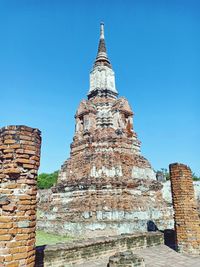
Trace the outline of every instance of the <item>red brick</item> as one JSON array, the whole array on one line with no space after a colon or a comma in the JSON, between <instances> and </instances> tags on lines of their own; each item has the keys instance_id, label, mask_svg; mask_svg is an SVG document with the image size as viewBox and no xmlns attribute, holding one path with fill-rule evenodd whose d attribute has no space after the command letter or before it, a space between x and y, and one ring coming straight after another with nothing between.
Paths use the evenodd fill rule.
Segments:
<instances>
[{"instance_id":1,"label":"red brick","mask_svg":"<svg viewBox=\"0 0 200 267\"><path fill-rule=\"evenodd\" d=\"M8 235L4 234L2 235L0 235L0 241L10 241L12 238L12 236L7 234Z\"/></svg>"},{"instance_id":2,"label":"red brick","mask_svg":"<svg viewBox=\"0 0 200 267\"><path fill-rule=\"evenodd\" d=\"M8 229L12 228L13 224L11 223L0 223L0 229Z\"/></svg>"},{"instance_id":3,"label":"red brick","mask_svg":"<svg viewBox=\"0 0 200 267\"><path fill-rule=\"evenodd\" d=\"M0 209L0 254L5 253L9 254L2 258L4 262L3 267L34 266L35 251L33 248L35 244L36 204L36 196L37 192L36 181L37 174L40 158L40 144L41 140L39 131L25 126L9 126L4 128L0 129L0 152L1 158L0 175L1 183L0 194L4 195L9 199L10 203L5 202L1 202ZM20 194L16 191L21 190ZM33 156L36 158L29 159Z\"/></svg>"},{"instance_id":4,"label":"red brick","mask_svg":"<svg viewBox=\"0 0 200 267\"><path fill-rule=\"evenodd\" d=\"M181 252L193 254L200 254L200 220L198 214L197 208L197 204L195 199L194 190L193 186L192 173L189 167L183 164L174 163L170 165L170 176L171 182L174 212L175 225L176 233L177 244Z\"/></svg>"}]
</instances>

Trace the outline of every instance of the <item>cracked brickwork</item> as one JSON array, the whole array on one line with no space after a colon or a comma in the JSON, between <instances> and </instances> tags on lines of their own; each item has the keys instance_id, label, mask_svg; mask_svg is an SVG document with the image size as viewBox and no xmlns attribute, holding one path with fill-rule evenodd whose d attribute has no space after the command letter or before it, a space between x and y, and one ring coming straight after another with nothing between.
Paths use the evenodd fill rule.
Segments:
<instances>
[{"instance_id":1,"label":"cracked brickwork","mask_svg":"<svg viewBox=\"0 0 200 267\"><path fill-rule=\"evenodd\" d=\"M21 267L19 266L33 267L35 259L35 241L36 219L36 197L37 189L36 182L37 172L40 162L40 154L41 138L39 130L24 126L9 126L4 128L0 129L0 266L11 267Z\"/></svg>"},{"instance_id":2,"label":"cracked brickwork","mask_svg":"<svg viewBox=\"0 0 200 267\"><path fill-rule=\"evenodd\" d=\"M197 206L197 202L195 198L191 169L187 166L183 164L175 163L169 166L170 170L170 174L172 193L173 200L175 225L177 244L179 251L182 252L194 254L200 254L200 219L198 213Z\"/></svg>"}]
</instances>

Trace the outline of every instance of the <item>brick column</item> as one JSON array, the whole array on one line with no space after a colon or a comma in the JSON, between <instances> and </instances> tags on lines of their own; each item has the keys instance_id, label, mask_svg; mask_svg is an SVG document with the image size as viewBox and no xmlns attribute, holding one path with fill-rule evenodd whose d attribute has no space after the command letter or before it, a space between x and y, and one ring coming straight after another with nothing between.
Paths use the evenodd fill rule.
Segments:
<instances>
[{"instance_id":1,"label":"brick column","mask_svg":"<svg viewBox=\"0 0 200 267\"><path fill-rule=\"evenodd\" d=\"M0 266L11 267L25 266L28 267L34 266L35 256L35 241L36 219L36 195L37 191L36 180L37 172L40 162L40 158L41 134L39 130L30 128L25 126L10 126L0 129Z\"/></svg>"},{"instance_id":2,"label":"brick column","mask_svg":"<svg viewBox=\"0 0 200 267\"><path fill-rule=\"evenodd\" d=\"M198 214L197 207L197 203L195 199L193 183L191 169L187 166L183 164L175 163L169 166L171 183L174 212L176 238L178 249L181 252L193 254L200 254L200 220Z\"/></svg>"}]
</instances>

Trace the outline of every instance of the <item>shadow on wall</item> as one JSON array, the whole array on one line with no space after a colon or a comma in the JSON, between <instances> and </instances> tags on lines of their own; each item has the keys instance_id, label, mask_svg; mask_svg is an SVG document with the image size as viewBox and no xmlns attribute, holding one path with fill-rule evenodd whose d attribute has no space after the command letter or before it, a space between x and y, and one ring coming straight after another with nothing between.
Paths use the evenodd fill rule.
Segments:
<instances>
[{"instance_id":1,"label":"shadow on wall","mask_svg":"<svg viewBox=\"0 0 200 267\"><path fill-rule=\"evenodd\" d=\"M44 265L44 251L46 246L39 246L37 247L36 248L36 256L35 263L35 267L43 267Z\"/></svg>"},{"instance_id":2,"label":"shadow on wall","mask_svg":"<svg viewBox=\"0 0 200 267\"><path fill-rule=\"evenodd\" d=\"M177 251L176 239L175 230L171 229L164 229L166 230L162 231L164 233L164 237L165 245L166 245L172 249L176 251Z\"/></svg>"},{"instance_id":3,"label":"shadow on wall","mask_svg":"<svg viewBox=\"0 0 200 267\"><path fill-rule=\"evenodd\" d=\"M164 235L164 244L172 249L177 251L176 239L175 234L175 230L171 229L166 229L163 231L158 229L157 225L152 221L150 219L147 223L147 231L150 232L154 232L159 231L163 233Z\"/></svg>"}]
</instances>

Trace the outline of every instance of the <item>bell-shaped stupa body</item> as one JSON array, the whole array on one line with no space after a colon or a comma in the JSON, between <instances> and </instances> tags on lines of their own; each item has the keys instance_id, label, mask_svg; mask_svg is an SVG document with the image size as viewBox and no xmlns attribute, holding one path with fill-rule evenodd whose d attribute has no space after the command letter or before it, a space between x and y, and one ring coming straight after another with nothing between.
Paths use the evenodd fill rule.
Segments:
<instances>
[{"instance_id":1,"label":"bell-shaped stupa body","mask_svg":"<svg viewBox=\"0 0 200 267\"><path fill-rule=\"evenodd\" d=\"M41 198L39 205L39 209L43 215L43 219L38 219L38 225L41 229L47 227L49 231L77 235L90 236L115 234L131 232L139 230L146 231L148 220L156 221L157 225L164 229L169 227L169 222L172 218L171 213L162 197L160 189L162 188L161 184L156 181L155 173L147 159L142 156L140 150L140 143L133 128L133 112L127 100L123 97L118 97L118 92L115 85L115 75L107 55L104 36L104 25L101 23L101 31L98 52L93 68L90 74L90 86L88 94L88 99L81 102L75 115L76 123L75 133L71 147L70 157L63 165L59 174L58 184L53 189L54 193L47 197Z\"/></svg>"}]
</instances>

